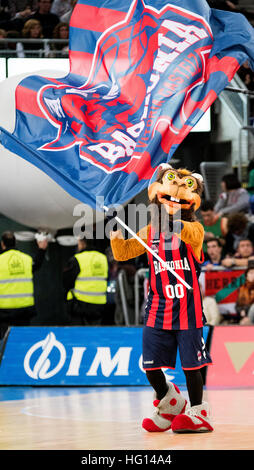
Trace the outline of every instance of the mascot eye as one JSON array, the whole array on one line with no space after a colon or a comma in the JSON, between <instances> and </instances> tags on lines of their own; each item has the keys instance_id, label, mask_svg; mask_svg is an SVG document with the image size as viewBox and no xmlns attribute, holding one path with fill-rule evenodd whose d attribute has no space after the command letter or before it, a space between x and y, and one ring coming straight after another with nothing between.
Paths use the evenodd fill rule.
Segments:
<instances>
[{"instance_id":1,"label":"mascot eye","mask_svg":"<svg viewBox=\"0 0 254 470\"><path fill-rule=\"evenodd\" d=\"M191 188L194 186L194 180L190 178L188 178L185 180L188 187Z\"/></svg>"},{"instance_id":2,"label":"mascot eye","mask_svg":"<svg viewBox=\"0 0 254 470\"><path fill-rule=\"evenodd\" d=\"M170 181L174 180L176 176L175 173L171 172L168 172L166 176L169 181Z\"/></svg>"}]
</instances>

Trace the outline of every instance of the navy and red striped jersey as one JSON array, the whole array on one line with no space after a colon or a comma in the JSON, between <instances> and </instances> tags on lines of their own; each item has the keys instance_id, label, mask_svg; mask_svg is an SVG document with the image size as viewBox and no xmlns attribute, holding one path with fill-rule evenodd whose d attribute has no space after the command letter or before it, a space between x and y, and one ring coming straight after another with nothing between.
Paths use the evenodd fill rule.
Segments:
<instances>
[{"instance_id":1,"label":"navy and red striped jersey","mask_svg":"<svg viewBox=\"0 0 254 470\"><path fill-rule=\"evenodd\" d=\"M163 265L155 258L152 254L148 253L150 269L149 278L149 290L145 313L145 325L159 329L178 330L183 330L197 328L201 328L204 324L206 320L203 312L202 299L198 280L203 260L203 253L201 261L197 259L190 245L185 243L175 234L166 240L164 232L157 237L154 230L151 226L148 239L148 244L159 256L163 261L192 287L194 291L191 291L187 288Z\"/></svg>"}]
</instances>

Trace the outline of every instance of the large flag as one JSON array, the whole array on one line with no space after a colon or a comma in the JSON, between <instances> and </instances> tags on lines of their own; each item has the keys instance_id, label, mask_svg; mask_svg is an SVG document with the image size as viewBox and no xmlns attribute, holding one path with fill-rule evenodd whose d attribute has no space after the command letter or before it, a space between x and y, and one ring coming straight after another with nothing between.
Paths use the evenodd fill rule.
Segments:
<instances>
[{"instance_id":1,"label":"large flag","mask_svg":"<svg viewBox=\"0 0 254 470\"><path fill-rule=\"evenodd\" d=\"M22 80L16 90L16 125L13 135L1 128L1 141L2 145L32 163L45 172L74 197L96 208L96 196L103 196L105 205L110 206L126 202L146 187L155 169L160 163L169 161L175 150L233 77L241 64L248 59L254 70L254 30L243 15L210 9L205 0L133 0L79 0L71 17L69 53L70 73L62 79L43 78L39 76L30 76Z\"/></svg>"}]
</instances>

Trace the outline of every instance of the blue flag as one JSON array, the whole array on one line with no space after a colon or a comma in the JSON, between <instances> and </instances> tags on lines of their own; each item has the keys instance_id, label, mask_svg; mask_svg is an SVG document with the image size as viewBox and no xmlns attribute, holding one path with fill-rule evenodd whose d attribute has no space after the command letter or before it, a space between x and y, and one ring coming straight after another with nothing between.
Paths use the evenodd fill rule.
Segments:
<instances>
[{"instance_id":1,"label":"blue flag","mask_svg":"<svg viewBox=\"0 0 254 470\"><path fill-rule=\"evenodd\" d=\"M46 173L75 198L96 208L96 196L103 196L105 205L110 206L125 203L146 187L155 169L160 163L169 161L176 149L225 87L246 59L254 70L254 31L246 18L240 14L211 9L204 0L173 0L169 3L165 0L79 0L71 16L69 50L70 72L67 76L57 80L33 75L22 80L16 90L16 123L13 135L1 128L0 140L3 146L30 162Z\"/></svg>"}]
</instances>

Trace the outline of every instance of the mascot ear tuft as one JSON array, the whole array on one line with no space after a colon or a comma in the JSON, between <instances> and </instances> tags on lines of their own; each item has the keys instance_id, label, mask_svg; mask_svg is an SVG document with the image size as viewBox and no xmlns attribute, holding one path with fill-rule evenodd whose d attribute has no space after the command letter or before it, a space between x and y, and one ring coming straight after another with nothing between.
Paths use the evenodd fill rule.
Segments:
<instances>
[{"instance_id":1,"label":"mascot ear tuft","mask_svg":"<svg viewBox=\"0 0 254 470\"><path fill-rule=\"evenodd\" d=\"M170 164L166 163L161 163L158 168L159 170L166 169L164 170L168 169L172 169L173 168Z\"/></svg>"},{"instance_id":2,"label":"mascot ear tuft","mask_svg":"<svg viewBox=\"0 0 254 470\"><path fill-rule=\"evenodd\" d=\"M194 177L202 183L203 183L203 178L201 174L197 173L192 173L191 177L192 175Z\"/></svg>"},{"instance_id":3,"label":"mascot ear tuft","mask_svg":"<svg viewBox=\"0 0 254 470\"><path fill-rule=\"evenodd\" d=\"M155 170L151 178L148 186L150 187L154 182L157 182L159 172L162 170L168 170L173 169L173 167L167 163L161 163Z\"/></svg>"}]
</instances>

